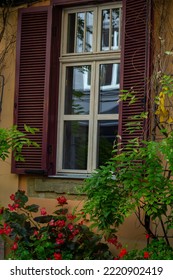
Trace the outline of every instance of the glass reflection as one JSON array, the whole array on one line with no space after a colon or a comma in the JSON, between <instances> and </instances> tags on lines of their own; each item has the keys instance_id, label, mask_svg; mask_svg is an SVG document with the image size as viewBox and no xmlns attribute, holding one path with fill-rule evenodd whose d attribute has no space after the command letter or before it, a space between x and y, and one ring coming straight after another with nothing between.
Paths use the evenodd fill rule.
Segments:
<instances>
[{"instance_id":1,"label":"glass reflection","mask_svg":"<svg viewBox=\"0 0 173 280\"><path fill-rule=\"evenodd\" d=\"M98 110L99 114L113 114L118 113L118 103L117 103L119 91L119 64L114 63L112 64L100 64L99 73L100 80L99 87L99 99Z\"/></svg>"},{"instance_id":2,"label":"glass reflection","mask_svg":"<svg viewBox=\"0 0 173 280\"><path fill-rule=\"evenodd\" d=\"M97 168L100 166L105 164L112 156L112 151L113 147L115 144L116 136L118 133L118 121L112 120L105 120L103 121L99 121L98 124L98 138L97 157Z\"/></svg>"},{"instance_id":3,"label":"glass reflection","mask_svg":"<svg viewBox=\"0 0 173 280\"><path fill-rule=\"evenodd\" d=\"M71 169L86 170L87 168L87 162L88 142L88 121L65 121L64 126L64 136L63 157L63 169Z\"/></svg>"},{"instance_id":4,"label":"glass reflection","mask_svg":"<svg viewBox=\"0 0 173 280\"><path fill-rule=\"evenodd\" d=\"M86 15L86 34L85 49L86 52L91 52L92 50L93 34L93 12L87 12Z\"/></svg>"},{"instance_id":5,"label":"glass reflection","mask_svg":"<svg viewBox=\"0 0 173 280\"><path fill-rule=\"evenodd\" d=\"M107 10L102 10L102 21L101 40L101 50L105 51L110 50L115 50L119 48L119 13L120 13L119 9L105 9Z\"/></svg>"},{"instance_id":6,"label":"glass reflection","mask_svg":"<svg viewBox=\"0 0 173 280\"><path fill-rule=\"evenodd\" d=\"M73 14L69 14L68 17L68 25L67 40L67 53L74 53L75 41L75 20L76 16L73 12Z\"/></svg>"},{"instance_id":7,"label":"glass reflection","mask_svg":"<svg viewBox=\"0 0 173 280\"><path fill-rule=\"evenodd\" d=\"M111 45L111 49L114 50L119 48L119 9L113 9L112 12L112 35L111 33L112 37L111 35L112 40Z\"/></svg>"},{"instance_id":8,"label":"glass reflection","mask_svg":"<svg viewBox=\"0 0 173 280\"><path fill-rule=\"evenodd\" d=\"M84 46L84 25L85 17L85 13L77 13L77 36L76 51L78 53L83 52Z\"/></svg>"},{"instance_id":9,"label":"glass reflection","mask_svg":"<svg viewBox=\"0 0 173 280\"><path fill-rule=\"evenodd\" d=\"M69 14L68 17L68 23L67 42L67 53L75 53L90 52L92 51L93 43L93 11L89 11L85 12L82 12Z\"/></svg>"},{"instance_id":10,"label":"glass reflection","mask_svg":"<svg viewBox=\"0 0 173 280\"><path fill-rule=\"evenodd\" d=\"M66 77L65 98L65 114L79 114L77 115L89 114L90 98L90 87L88 84L90 80L91 74L91 67L90 65L87 65L83 66L70 66L66 68Z\"/></svg>"},{"instance_id":11,"label":"glass reflection","mask_svg":"<svg viewBox=\"0 0 173 280\"><path fill-rule=\"evenodd\" d=\"M109 40L110 24L110 11L109 9L107 10L103 10L102 13L102 38L101 42L102 42L101 50L108 50L109 48Z\"/></svg>"}]
</instances>

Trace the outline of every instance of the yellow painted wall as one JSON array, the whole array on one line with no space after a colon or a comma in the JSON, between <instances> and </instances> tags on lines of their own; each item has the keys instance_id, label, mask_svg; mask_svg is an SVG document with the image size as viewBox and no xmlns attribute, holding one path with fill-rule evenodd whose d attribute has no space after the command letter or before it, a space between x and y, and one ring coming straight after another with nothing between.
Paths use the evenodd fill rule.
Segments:
<instances>
[{"instance_id":1,"label":"yellow painted wall","mask_svg":"<svg viewBox=\"0 0 173 280\"><path fill-rule=\"evenodd\" d=\"M3 98L2 111L0 115L0 128L10 128L13 124L13 116L14 96L15 74L15 59L16 53L15 44L13 44L5 58L4 64L5 66L1 72L5 77L4 96ZM0 204L7 205L9 201L8 198L10 194L15 192L18 188L18 176L11 174L11 156L4 162L0 161ZM0 52L5 49L6 44L7 46L10 39L11 41L12 36L16 37L17 23L17 16L18 18L17 8L15 8L10 11L9 19L8 17L7 27L6 31L4 35L4 39L0 45ZM49 5L51 1L43 0L42 3L33 4L33 6L45 5Z\"/></svg>"},{"instance_id":2,"label":"yellow painted wall","mask_svg":"<svg viewBox=\"0 0 173 280\"><path fill-rule=\"evenodd\" d=\"M0 127L5 128L10 128L13 123L13 115L14 93L15 69L15 43L10 48L8 54L3 62L3 66L1 63L1 67L4 66L1 74L3 74L5 78L4 94L3 96L2 111L0 117ZM11 156L4 162L0 161L0 204L7 205L9 195L13 192L17 190L18 186L18 177L11 173ZM5 40L1 42L1 51L5 49L9 42L12 38L12 36L16 36L17 12L16 10L12 10L10 14L7 25L7 29L4 36Z\"/></svg>"}]
</instances>

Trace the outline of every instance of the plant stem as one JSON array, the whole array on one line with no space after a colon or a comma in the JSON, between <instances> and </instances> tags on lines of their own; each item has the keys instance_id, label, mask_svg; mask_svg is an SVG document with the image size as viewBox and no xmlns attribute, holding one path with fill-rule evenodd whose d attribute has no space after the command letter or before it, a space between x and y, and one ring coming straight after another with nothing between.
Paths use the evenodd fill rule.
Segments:
<instances>
[{"instance_id":1,"label":"plant stem","mask_svg":"<svg viewBox=\"0 0 173 280\"><path fill-rule=\"evenodd\" d=\"M169 240L167 236L166 230L165 229L164 224L161 217L160 216L160 220L163 231L164 235L164 237L168 246L170 246Z\"/></svg>"}]
</instances>

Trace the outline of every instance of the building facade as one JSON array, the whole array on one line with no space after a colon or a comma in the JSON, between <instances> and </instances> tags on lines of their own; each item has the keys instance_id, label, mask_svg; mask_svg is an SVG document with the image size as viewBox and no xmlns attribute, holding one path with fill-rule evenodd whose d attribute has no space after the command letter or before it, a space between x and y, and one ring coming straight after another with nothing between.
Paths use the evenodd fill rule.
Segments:
<instances>
[{"instance_id":1,"label":"building facade","mask_svg":"<svg viewBox=\"0 0 173 280\"><path fill-rule=\"evenodd\" d=\"M24 189L34 203L39 203L50 211L55 204L54 199L57 195L66 193L70 202L70 207L80 204L82 198L77 197L76 187L80 186L85 178L90 176L91 172L108 160L117 135L121 135L123 146L133 137L139 137L146 140L151 134L152 118L143 121L140 130L130 135L127 129L129 117L150 110L153 90L151 83L153 72L159 70L158 55L161 51L158 31L163 1L125 0L120 1L64 0L53 0L51 1L32 1L28 4L18 3L17 7L10 6L11 12L8 19L9 23L5 34L13 34L15 38L12 51L7 52L1 74L4 79L1 83L3 90L3 98L1 104L1 112L0 127L9 127L16 123L20 130L24 131L24 123L40 130L30 137L39 144L39 147L28 147L23 150L25 162L17 162L10 158L5 162L0 162L0 202L7 205L9 195L19 189ZM120 239L125 242L140 243L143 239L143 233L140 229L135 218L131 216L120 229ZM135 93L138 101L129 109L128 102L117 102L122 89ZM170 15L173 8L173 2L170 0L168 17L171 23ZM166 47L170 49L171 39ZM6 41L5 36L3 42L5 48ZM134 230L130 229L133 222ZM168 36L165 32L164 36Z\"/></svg>"}]
</instances>

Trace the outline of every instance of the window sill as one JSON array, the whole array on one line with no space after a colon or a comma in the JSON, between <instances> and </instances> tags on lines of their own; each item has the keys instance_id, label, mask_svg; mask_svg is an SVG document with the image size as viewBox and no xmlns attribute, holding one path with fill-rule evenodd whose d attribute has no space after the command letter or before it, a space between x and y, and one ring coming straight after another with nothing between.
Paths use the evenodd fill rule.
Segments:
<instances>
[{"instance_id":1,"label":"window sill","mask_svg":"<svg viewBox=\"0 0 173 280\"><path fill-rule=\"evenodd\" d=\"M51 175L47 177L49 178L53 178L57 179L55 178L59 179L57 178L62 179L85 179L90 177L92 175L90 174L78 174L72 173L74 174L66 173L68 174L64 173L59 173L58 175L58 173L55 175Z\"/></svg>"}]
</instances>

